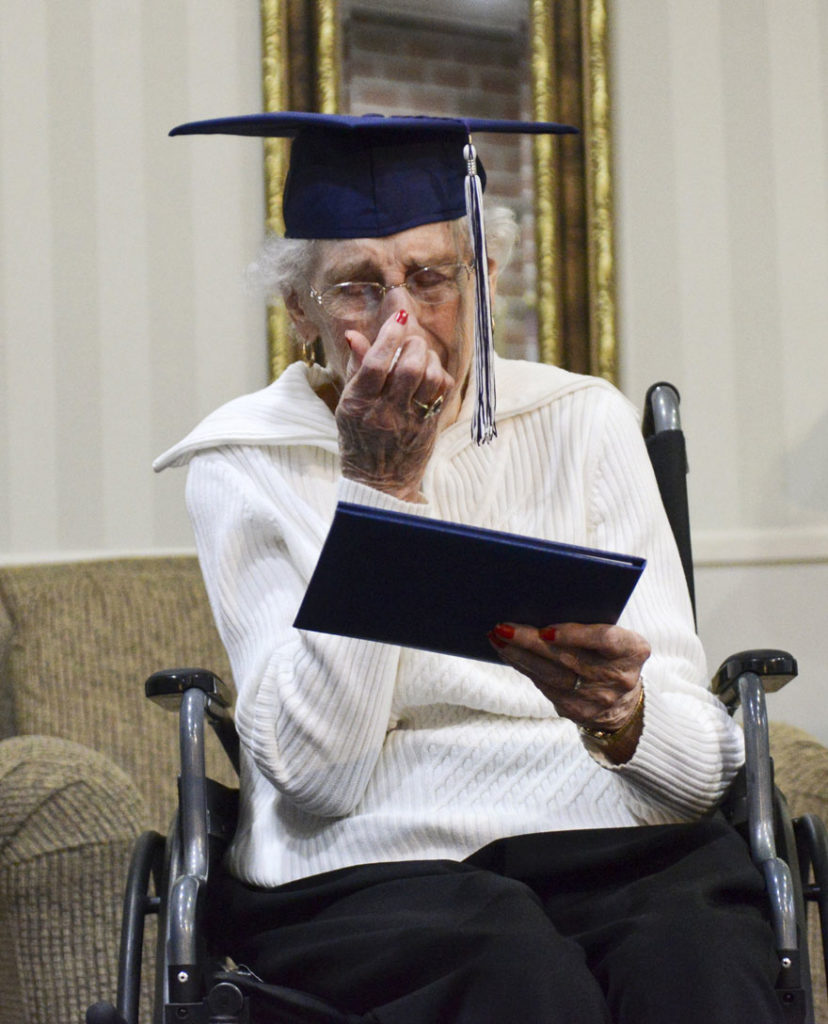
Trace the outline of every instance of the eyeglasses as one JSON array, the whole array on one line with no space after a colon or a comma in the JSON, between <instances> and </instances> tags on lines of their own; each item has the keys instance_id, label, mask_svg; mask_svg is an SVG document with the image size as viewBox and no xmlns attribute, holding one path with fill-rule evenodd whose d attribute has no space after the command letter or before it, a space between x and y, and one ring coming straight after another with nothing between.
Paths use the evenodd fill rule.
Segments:
<instances>
[{"instance_id":1,"label":"eyeglasses","mask_svg":"<svg viewBox=\"0 0 828 1024\"><path fill-rule=\"evenodd\" d=\"M448 263L420 268L408 274L402 283L390 286L375 282L348 281L335 284L320 293L310 287L310 295L330 317L341 320L360 320L372 318L379 309L387 293L397 288L404 287L414 299L427 305L437 306L451 301L458 296L461 282L471 274L474 265Z\"/></svg>"}]
</instances>

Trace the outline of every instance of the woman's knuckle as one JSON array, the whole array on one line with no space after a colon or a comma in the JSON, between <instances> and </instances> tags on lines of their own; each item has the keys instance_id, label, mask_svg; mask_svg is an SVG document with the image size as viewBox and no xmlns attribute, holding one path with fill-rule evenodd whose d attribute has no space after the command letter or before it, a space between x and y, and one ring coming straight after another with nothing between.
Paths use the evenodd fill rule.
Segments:
<instances>
[{"instance_id":1,"label":"woman's knuckle","mask_svg":"<svg viewBox=\"0 0 828 1024\"><path fill-rule=\"evenodd\" d=\"M618 695L613 689L607 688L601 688L595 695L595 702L602 711L608 711L614 706L618 699Z\"/></svg>"}]
</instances>

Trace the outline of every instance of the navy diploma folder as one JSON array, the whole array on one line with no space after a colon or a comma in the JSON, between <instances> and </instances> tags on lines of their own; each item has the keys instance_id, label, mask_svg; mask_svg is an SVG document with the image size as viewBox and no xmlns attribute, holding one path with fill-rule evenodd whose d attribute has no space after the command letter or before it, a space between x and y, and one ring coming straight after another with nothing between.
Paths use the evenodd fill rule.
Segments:
<instances>
[{"instance_id":1,"label":"navy diploma folder","mask_svg":"<svg viewBox=\"0 0 828 1024\"><path fill-rule=\"evenodd\" d=\"M360 638L500 663L486 636L499 621L541 626L559 623L616 623L644 567L644 559L358 505L340 502L317 564L294 623L296 628Z\"/></svg>"}]
</instances>

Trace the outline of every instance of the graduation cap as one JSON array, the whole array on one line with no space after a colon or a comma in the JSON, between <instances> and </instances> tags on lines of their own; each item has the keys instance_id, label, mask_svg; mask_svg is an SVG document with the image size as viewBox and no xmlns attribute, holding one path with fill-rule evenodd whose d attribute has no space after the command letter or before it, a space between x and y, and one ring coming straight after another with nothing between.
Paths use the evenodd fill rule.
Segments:
<instances>
[{"instance_id":1,"label":"graduation cap","mask_svg":"<svg viewBox=\"0 0 828 1024\"><path fill-rule=\"evenodd\" d=\"M223 118L187 123L172 129L171 135L212 134L291 138L293 142L283 196L284 231L288 238L333 239L383 237L425 224L457 219L468 214L475 271L476 300L474 361L477 398L471 433L477 443L487 443L496 435L491 308L482 202L485 176L472 141L473 133L546 134L575 133L576 128L556 123L424 116L386 117L378 114L351 116L295 112L281 112Z\"/></svg>"}]
</instances>

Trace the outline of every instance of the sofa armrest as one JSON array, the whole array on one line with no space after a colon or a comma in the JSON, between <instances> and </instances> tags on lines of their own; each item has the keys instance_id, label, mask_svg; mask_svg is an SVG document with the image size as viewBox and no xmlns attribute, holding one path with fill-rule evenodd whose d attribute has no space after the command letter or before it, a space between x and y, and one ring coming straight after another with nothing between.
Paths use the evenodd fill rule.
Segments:
<instances>
[{"instance_id":1,"label":"sofa armrest","mask_svg":"<svg viewBox=\"0 0 828 1024\"><path fill-rule=\"evenodd\" d=\"M805 731L793 726L781 723L771 723L770 728L771 753L774 760L776 782L784 793L793 815L797 816L807 813L814 813L828 821L828 748Z\"/></svg>"},{"instance_id":2,"label":"sofa armrest","mask_svg":"<svg viewBox=\"0 0 828 1024\"><path fill-rule=\"evenodd\" d=\"M104 756L69 740L42 736L21 736L0 741L0 933L8 938L0 945L0 976L4 977L4 997L0 1005L0 1024L72 1022L82 1021L84 1008L98 998L109 997L115 992L122 900L131 847L148 816L141 797L130 779Z\"/></svg>"}]
</instances>

